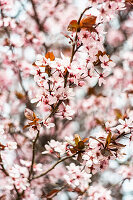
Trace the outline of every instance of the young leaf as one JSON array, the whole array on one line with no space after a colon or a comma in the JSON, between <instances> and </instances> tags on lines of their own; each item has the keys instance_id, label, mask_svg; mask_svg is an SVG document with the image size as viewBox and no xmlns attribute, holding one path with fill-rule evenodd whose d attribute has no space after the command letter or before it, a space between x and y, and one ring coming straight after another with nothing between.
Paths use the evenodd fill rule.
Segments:
<instances>
[{"instance_id":1,"label":"young leaf","mask_svg":"<svg viewBox=\"0 0 133 200\"><path fill-rule=\"evenodd\" d=\"M111 132L109 132L107 137L106 140L105 147L108 147L109 143L110 145L111 140L111 136L112 136Z\"/></svg>"},{"instance_id":2,"label":"young leaf","mask_svg":"<svg viewBox=\"0 0 133 200\"><path fill-rule=\"evenodd\" d=\"M78 149L83 149L85 146L83 141L79 141L77 147L78 145Z\"/></svg>"},{"instance_id":3,"label":"young leaf","mask_svg":"<svg viewBox=\"0 0 133 200\"><path fill-rule=\"evenodd\" d=\"M79 135L77 134L75 134L75 140L74 138L76 146L78 146L79 141L81 141L81 139Z\"/></svg>"},{"instance_id":4,"label":"young leaf","mask_svg":"<svg viewBox=\"0 0 133 200\"><path fill-rule=\"evenodd\" d=\"M88 15L82 19L80 23L80 28L92 28L96 23L96 19L97 17L96 16Z\"/></svg>"},{"instance_id":5,"label":"young leaf","mask_svg":"<svg viewBox=\"0 0 133 200\"><path fill-rule=\"evenodd\" d=\"M28 120L33 121L36 117L35 113L31 110L27 108L26 107L24 114L25 116Z\"/></svg>"},{"instance_id":6,"label":"young leaf","mask_svg":"<svg viewBox=\"0 0 133 200\"><path fill-rule=\"evenodd\" d=\"M76 32L79 27L80 29L80 26L77 21L78 20L72 20L69 24L67 28L68 31Z\"/></svg>"},{"instance_id":7,"label":"young leaf","mask_svg":"<svg viewBox=\"0 0 133 200\"><path fill-rule=\"evenodd\" d=\"M54 61L55 60L55 56L54 56L53 52L47 52L45 55L46 58L52 60L50 61Z\"/></svg>"}]
</instances>

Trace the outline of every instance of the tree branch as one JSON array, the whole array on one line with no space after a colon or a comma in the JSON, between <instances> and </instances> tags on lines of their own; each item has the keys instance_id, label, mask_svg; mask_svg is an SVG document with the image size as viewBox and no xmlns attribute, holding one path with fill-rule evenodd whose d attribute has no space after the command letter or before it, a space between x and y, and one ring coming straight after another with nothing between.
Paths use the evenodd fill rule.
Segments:
<instances>
[{"instance_id":1,"label":"tree branch","mask_svg":"<svg viewBox=\"0 0 133 200\"><path fill-rule=\"evenodd\" d=\"M34 1L35 0L30 0L30 2L31 2L34 13L34 18L38 27L39 30L43 32L44 32L43 23L41 23L38 15ZM46 51L46 53L49 48L44 42L43 45L45 47Z\"/></svg>"},{"instance_id":2,"label":"tree branch","mask_svg":"<svg viewBox=\"0 0 133 200\"><path fill-rule=\"evenodd\" d=\"M60 163L70 158L74 157L77 153L74 154L70 156L67 156L59 160L54 164L46 171L39 175L32 178L31 180L33 180L41 177L44 176L52 170Z\"/></svg>"},{"instance_id":3,"label":"tree branch","mask_svg":"<svg viewBox=\"0 0 133 200\"><path fill-rule=\"evenodd\" d=\"M29 178L28 176L29 182L31 177L31 176L33 172L33 167L35 159L36 147L36 143L39 137L39 130L38 130L35 140L33 141L32 154L32 160L31 167L29 173Z\"/></svg>"},{"instance_id":4,"label":"tree branch","mask_svg":"<svg viewBox=\"0 0 133 200\"><path fill-rule=\"evenodd\" d=\"M75 49L76 44L78 37L77 32L79 31L77 30L76 29L76 34L75 38L74 43L72 46L72 52L70 60L70 66L73 60L73 58L74 56L77 51ZM78 20L78 25L79 25L82 18L85 12L91 8L92 7L88 7L86 8L85 8L83 12L81 14ZM64 82L64 89L66 87L67 83L67 79L69 74L68 69L64 77L65 81Z\"/></svg>"}]
</instances>

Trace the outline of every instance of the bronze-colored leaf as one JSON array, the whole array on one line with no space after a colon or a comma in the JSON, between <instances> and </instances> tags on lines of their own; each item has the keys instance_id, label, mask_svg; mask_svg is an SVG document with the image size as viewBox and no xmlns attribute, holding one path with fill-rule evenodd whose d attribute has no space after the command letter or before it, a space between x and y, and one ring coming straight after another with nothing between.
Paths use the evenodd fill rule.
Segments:
<instances>
[{"instance_id":1,"label":"bronze-colored leaf","mask_svg":"<svg viewBox=\"0 0 133 200\"><path fill-rule=\"evenodd\" d=\"M76 32L80 27L80 26L77 21L78 20L72 20L69 24L67 28L68 31Z\"/></svg>"},{"instance_id":2,"label":"bronze-colored leaf","mask_svg":"<svg viewBox=\"0 0 133 200\"><path fill-rule=\"evenodd\" d=\"M125 147L127 145L119 144L121 143L118 143L114 144L110 144L109 143L108 148L117 148L117 149Z\"/></svg>"},{"instance_id":3,"label":"bronze-colored leaf","mask_svg":"<svg viewBox=\"0 0 133 200\"><path fill-rule=\"evenodd\" d=\"M112 156L113 155L110 151L106 149L102 149L101 152L102 155L106 157L108 156Z\"/></svg>"},{"instance_id":4,"label":"bronze-colored leaf","mask_svg":"<svg viewBox=\"0 0 133 200\"><path fill-rule=\"evenodd\" d=\"M114 109L115 115L116 115L116 119L118 119L122 118L122 114L120 110L118 109Z\"/></svg>"},{"instance_id":5,"label":"bronze-colored leaf","mask_svg":"<svg viewBox=\"0 0 133 200\"><path fill-rule=\"evenodd\" d=\"M54 61L55 60L55 56L54 56L53 52L47 52L45 55L46 58L52 60L50 61Z\"/></svg>"},{"instance_id":6,"label":"bronze-colored leaf","mask_svg":"<svg viewBox=\"0 0 133 200\"><path fill-rule=\"evenodd\" d=\"M81 137L77 134L75 134L75 140L74 138L76 146L78 146L79 141L81 141Z\"/></svg>"},{"instance_id":7,"label":"bronze-colored leaf","mask_svg":"<svg viewBox=\"0 0 133 200\"><path fill-rule=\"evenodd\" d=\"M15 94L17 98L21 100L25 99L25 95L21 93L16 91Z\"/></svg>"},{"instance_id":8,"label":"bronze-colored leaf","mask_svg":"<svg viewBox=\"0 0 133 200\"><path fill-rule=\"evenodd\" d=\"M112 136L111 132L109 132L107 137L106 140L105 147L108 147L109 143L110 145L111 140L111 136Z\"/></svg>"},{"instance_id":9,"label":"bronze-colored leaf","mask_svg":"<svg viewBox=\"0 0 133 200\"><path fill-rule=\"evenodd\" d=\"M103 137L101 137L97 138L103 141L107 140Z\"/></svg>"},{"instance_id":10,"label":"bronze-colored leaf","mask_svg":"<svg viewBox=\"0 0 133 200\"><path fill-rule=\"evenodd\" d=\"M0 143L0 150L4 150L6 146Z\"/></svg>"},{"instance_id":11,"label":"bronze-colored leaf","mask_svg":"<svg viewBox=\"0 0 133 200\"><path fill-rule=\"evenodd\" d=\"M126 3L131 3L129 4L133 5L133 0L126 0Z\"/></svg>"},{"instance_id":12,"label":"bronze-colored leaf","mask_svg":"<svg viewBox=\"0 0 133 200\"><path fill-rule=\"evenodd\" d=\"M36 117L35 113L31 110L27 108L26 107L24 114L25 116L28 120L33 121Z\"/></svg>"},{"instance_id":13,"label":"bronze-colored leaf","mask_svg":"<svg viewBox=\"0 0 133 200\"><path fill-rule=\"evenodd\" d=\"M90 138L86 138L82 140L84 143L88 141L89 139Z\"/></svg>"},{"instance_id":14,"label":"bronze-colored leaf","mask_svg":"<svg viewBox=\"0 0 133 200\"><path fill-rule=\"evenodd\" d=\"M88 28L86 29L91 28L96 24L96 19L97 17L92 15L88 15L82 19L80 23L80 28Z\"/></svg>"},{"instance_id":15,"label":"bronze-colored leaf","mask_svg":"<svg viewBox=\"0 0 133 200\"><path fill-rule=\"evenodd\" d=\"M85 146L83 141L79 141L77 147L78 145L78 149L83 149Z\"/></svg>"}]
</instances>

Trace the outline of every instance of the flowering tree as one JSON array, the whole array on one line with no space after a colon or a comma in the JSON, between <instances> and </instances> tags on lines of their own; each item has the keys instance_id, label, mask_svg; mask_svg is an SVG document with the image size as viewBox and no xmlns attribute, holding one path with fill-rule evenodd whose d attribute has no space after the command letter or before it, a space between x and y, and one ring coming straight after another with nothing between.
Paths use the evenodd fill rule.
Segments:
<instances>
[{"instance_id":1,"label":"flowering tree","mask_svg":"<svg viewBox=\"0 0 133 200\"><path fill-rule=\"evenodd\" d=\"M82 3L71 0L0 0L0 7L1 13L0 18L1 52L0 65L0 200L12 200L69 199L106 200L126 198L127 194L124 193L124 184L133 179L133 162L131 149L133 137L133 37L133 21L132 0L82 0L83 9L79 14L78 7Z\"/></svg>"}]
</instances>

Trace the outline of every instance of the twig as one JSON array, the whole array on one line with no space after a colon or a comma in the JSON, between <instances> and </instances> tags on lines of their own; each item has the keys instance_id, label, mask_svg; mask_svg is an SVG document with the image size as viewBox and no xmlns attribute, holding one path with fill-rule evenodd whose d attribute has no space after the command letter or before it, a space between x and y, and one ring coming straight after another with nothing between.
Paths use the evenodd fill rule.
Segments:
<instances>
[{"instance_id":1,"label":"twig","mask_svg":"<svg viewBox=\"0 0 133 200\"><path fill-rule=\"evenodd\" d=\"M46 171L39 175L32 178L31 180L33 180L41 177L44 176L52 170L60 163L70 158L74 157L77 153L74 154L70 156L67 156L59 160L54 164L53 165L52 167L51 167Z\"/></svg>"},{"instance_id":2,"label":"twig","mask_svg":"<svg viewBox=\"0 0 133 200\"><path fill-rule=\"evenodd\" d=\"M50 115L47 117L49 118L53 116L56 112L59 106L62 102L62 100L59 100L57 104L54 108Z\"/></svg>"},{"instance_id":3,"label":"twig","mask_svg":"<svg viewBox=\"0 0 133 200\"><path fill-rule=\"evenodd\" d=\"M79 31L77 30L76 29L76 34L75 38L74 43L72 46L72 52L70 60L70 66L73 60L73 58L75 54L77 51L78 50L75 50L76 43L78 38L77 32ZM86 8L85 8L83 12L81 14L78 20L78 25L79 25L82 18L85 12L91 8L92 7L88 7ZM68 69L64 77L64 89L66 87L67 83L67 79L69 74ZM79 49L81 46L78 48Z\"/></svg>"},{"instance_id":4,"label":"twig","mask_svg":"<svg viewBox=\"0 0 133 200\"><path fill-rule=\"evenodd\" d=\"M91 8L93 7L91 6L86 8L85 8L83 12L81 14L78 21L78 24L80 24L80 22L85 12Z\"/></svg>"},{"instance_id":5,"label":"twig","mask_svg":"<svg viewBox=\"0 0 133 200\"><path fill-rule=\"evenodd\" d=\"M60 192L64 189L67 188L65 187L69 185L67 184L66 184L60 188L57 193L56 193L51 197L53 198Z\"/></svg>"},{"instance_id":6,"label":"twig","mask_svg":"<svg viewBox=\"0 0 133 200\"><path fill-rule=\"evenodd\" d=\"M28 176L29 182L31 177L31 176L33 172L33 167L35 159L36 147L36 143L39 137L39 130L38 130L35 140L33 141L32 154L32 160L31 167L29 173L29 178Z\"/></svg>"},{"instance_id":7,"label":"twig","mask_svg":"<svg viewBox=\"0 0 133 200\"><path fill-rule=\"evenodd\" d=\"M33 0L30 0L30 2L31 2L34 13L34 18L38 27L40 31L44 32L43 23L41 23L37 12L35 4ZM43 45L45 47L46 51L46 53L49 48L44 42Z\"/></svg>"}]
</instances>

